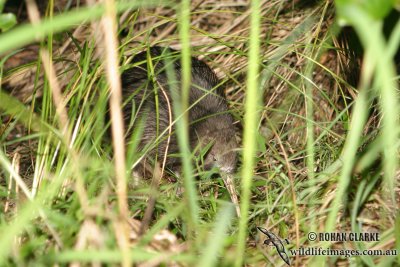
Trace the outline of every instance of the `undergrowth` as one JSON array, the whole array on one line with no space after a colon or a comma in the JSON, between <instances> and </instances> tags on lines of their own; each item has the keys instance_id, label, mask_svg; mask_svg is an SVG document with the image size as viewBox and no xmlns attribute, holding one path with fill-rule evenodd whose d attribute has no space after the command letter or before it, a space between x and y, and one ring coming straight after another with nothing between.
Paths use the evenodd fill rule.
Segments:
<instances>
[{"instance_id":1,"label":"undergrowth","mask_svg":"<svg viewBox=\"0 0 400 267\"><path fill-rule=\"evenodd\" d=\"M14 13L19 21L16 26L7 26L0 36L0 122L0 266L39 266L93 263L147 266L243 266L286 265L275 249L262 243L267 239L256 227L262 227L281 238L292 266L344 265L361 266L397 266L400 256L294 256L289 249L306 248L380 250L400 249L398 151L398 82L395 61L400 39L400 25L398 20L391 24L392 32L384 34L385 16L396 14L391 1L236 1L232 2L182 1L178 5L168 1L104 1L111 5L95 4L91 7L75 1L52 1L40 6L40 21L31 22L26 15L26 5L9 3L2 13ZM183 161L182 174L166 171L158 184L150 179L135 180L131 173L143 154L138 149L142 128L134 129L127 146L112 138L111 128L115 120L109 103L114 94L107 50L111 38L117 38L118 46L116 60L120 65L118 73L129 66L132 56L154 45L168 46L182 51L183 74L190 68L187 60L193 55L208 63L216 72L226 93L240 143L238 168L234 175L235 187L239 197L241 216L237 217L222 175L204 171L200 160L185 149L187 124L184 119L176 121ZM308 239L311 232L378 233L380 238L375 242L332 242ZM110 7L115 7L117 27L110 38L105 34L101 18L113 17ZM350 37L357 39L361 46L348 46ZM183 87L190 85L190 77L183 76ZM116 148L121 144L125 152L118 154ZM146 219L146 209L151 209L152 215ZM125 166L122 172L117 166Z\"/></svg>"}]
</instances>

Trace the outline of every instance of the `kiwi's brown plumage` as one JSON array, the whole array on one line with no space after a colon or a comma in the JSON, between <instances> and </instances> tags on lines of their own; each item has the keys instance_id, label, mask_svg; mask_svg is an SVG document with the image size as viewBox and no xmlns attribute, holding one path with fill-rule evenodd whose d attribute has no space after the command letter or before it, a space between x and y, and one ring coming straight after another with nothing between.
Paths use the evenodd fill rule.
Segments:
<instances>
[{"instance_id":1,"label":"kiwi's brown plumage","mask_svg":"<svg viewBox=\"0 0 400 267\"><path fill-rule=\"evenodd\" d=\"M164 135L159 139L158 148L147 155L155 156L155 152L158 152L158 159L162 159L167 143L166 138L168 134L166 130L170 124L170 120L175 122L175 116L169 117L169 109L173 113L175 103L173 95L181 96L181 68L179 52L168 48L152 47L147 51L141 52L134 57L132 62L133 66L122 73L122 79L123 95L126 102L124 106L124 116L127 129L128 137L141 118L145 119L141 148L148 144L154 144L155 140L165 131ZM227 102L217 76L205 63L195 58L191 58L191 84L189 94L189 131L190 145L193 150L198 145L203 146L209 143L213 143L205 158L205 167L210 168L214 165L227 172L231 172L235 169L236 161L236 154L234 150L237 146L235 138L235 130L232 117L228 112ZM179 153L177 138L173 132L170 139L168 154ZM168 157L167 164L170 168L176 168L180 163L179 157ZM170 63L177 82L173 86L168 78L167 69ZM133 115L135 119L134 124L129 127ZM152 69L148 66L151 59ZM156 95L157 93L158 108L156 104ZM158 121L158 136L157 133L157 119Z\"/></svg>"}]
</instances>

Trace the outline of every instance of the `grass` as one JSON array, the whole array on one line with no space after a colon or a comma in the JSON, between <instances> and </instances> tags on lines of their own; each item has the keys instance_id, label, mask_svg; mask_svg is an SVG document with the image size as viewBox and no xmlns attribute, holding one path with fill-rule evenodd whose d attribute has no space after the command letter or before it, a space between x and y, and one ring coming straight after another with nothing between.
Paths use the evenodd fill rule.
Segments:
<instances>
[{"instance_id":1,"label":"grass","mask_svg":"<svg viewBox=\"0 0 400 267\"><path fill-rule=\"evenodd\" d=\"M73 263L131 264L201 266L242 266L285 265L275 249L262 243L266 238L255 227L262 227L290 242L285 249L320 247L339 249L399 249L398 118L397 80L394 60L400 40L400 23L395 24L390 36L384 36L382 28L387 11L356 1L326 1L294 4L290 1L219 2L183 1L178 5L148 1L108 1L108 6L74 6L59 12L58 1L50 1L47 10L43 10L38 24L22 23L0 35L1 73L0 102L0 265L65 265ZM118 62L124 67L129 66L130 57L152 45L170 46L182 50L183 92L190 86L190 56L202 57L221 78L241 141L238 169L234 175L241 206L241 217L237 218L223 179L204 171L188 147L187 93L173 98L179 144L183 161L182 176L172 182L173 174L165 172L163 179L133 181L131 172L143 153L137 152L142 128L134 129L129 143L124 147L118 113L125 100L118 100ZM288 254L293 266L349 265L358 266L394 266L399 264L400 256L319 256L294 256ZM307 240L308 232L379 232L379 242L351 242L339 243ZM352 57L352 49L341 44L340 28L344 23L352 26L363 47L363 59ZM33 53L21 54L34 41L40 45ZM355 88L349 74L360 73ZM110 98L113 102L110 113L111 122L106 121ZM141 233L142 221L147 222L148 230ZM118 29L103 21L118 22ZM109 34L92 36L92 32ZM114 126L112 138L108 129Z\"/></svg>"},{"instance_id":2,"label":"grass","mask_svg":"<svg viewBox=\"0 0 400 267\"><path fill-rule=\"evenodd\" d=\"M260 33L260 8L261 6L259 1L252 1L251 6L251 22L250 24L251 30L249 38L249 51L248 55L249 59L248 65L249 63L247 74L245 110L244 124L243 143L247 145L243 152L243 165L241 173L242 178L241 181L242 185L241 192L241 218L239 222L238 242L237 251L238 256L234 266L243 266L246 238L248 234L247 229L249 213L251 187L253 175L254 159L256 148L257 123L259 120L260 109L259 100L257 95L259 86L259 81L258 77L260 60L259 61L260 47L260 41L259 37Z\"/></svg>"}]
</instances>

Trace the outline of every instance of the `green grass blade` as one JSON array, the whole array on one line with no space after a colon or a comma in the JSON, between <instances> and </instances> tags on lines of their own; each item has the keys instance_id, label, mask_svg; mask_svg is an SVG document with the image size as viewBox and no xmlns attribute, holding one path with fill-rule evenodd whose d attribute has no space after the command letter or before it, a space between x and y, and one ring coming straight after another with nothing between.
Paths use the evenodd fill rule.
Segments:
<instances>
[{"instance_id":1,"label":"green grass blade","mask_svg":"<svg viewBox=\"0 0 400 267\"><path fill-rule=\"evenodd\" d=\"M237 251L237 258L235 264L237 267L242 266L244 260L244 256L246 244L246 239L248 232L248 223L250 203L250 197L253 174L253 169L255 161L256 143L256 139L258 127L260 107L259 103L260 97L259 83L260 37L260 21L261 17L260 10L261 8L259 0L253 0L251 3L251 26L249 44L249 58L247 75L245 108L243 146L243 165L241 174L242 178L241 198L241 215L239 223L239 227Z\"/></svg>"},{"instance_id":2,"label":"green grass blade","mask_svg":"<svg viewBox=\"0 0 400 267\"><path fill-rule=\"evenodd\" d=\"M218 257L224 245L225 238L228 230L231 224L232 219L234 215L234 206L230 203L220 207L221 211L217 214L214 229L209 236L207 244L203 251L202 255L200 258L200 262L198 266L201 267L217 266Z\"/></svg>"}]
</instances>

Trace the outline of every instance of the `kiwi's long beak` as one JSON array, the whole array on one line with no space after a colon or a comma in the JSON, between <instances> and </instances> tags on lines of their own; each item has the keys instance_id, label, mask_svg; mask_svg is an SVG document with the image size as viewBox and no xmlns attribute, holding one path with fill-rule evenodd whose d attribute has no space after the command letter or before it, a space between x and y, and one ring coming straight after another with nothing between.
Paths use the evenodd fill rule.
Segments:
<instances>
[{"instance_id":1,"label":"kiwi's long beak","mask_svg":"<svg viewBox=\"0 0 400 267\"><path fill-rule=\"evenodd\" d=\"M226 187L228 191L232 202L235 206L236 212L238 217L240 218L241 210L240 212L240 207L238 199L238 195L235 188L233 176L232 174L223 172L221 175L222 177Z\"/></svg>"}]
</instances>

